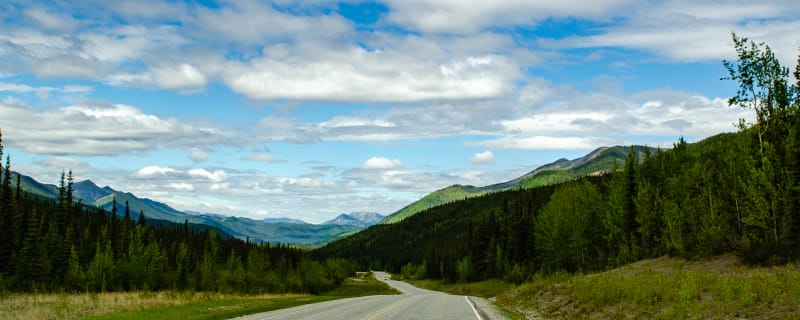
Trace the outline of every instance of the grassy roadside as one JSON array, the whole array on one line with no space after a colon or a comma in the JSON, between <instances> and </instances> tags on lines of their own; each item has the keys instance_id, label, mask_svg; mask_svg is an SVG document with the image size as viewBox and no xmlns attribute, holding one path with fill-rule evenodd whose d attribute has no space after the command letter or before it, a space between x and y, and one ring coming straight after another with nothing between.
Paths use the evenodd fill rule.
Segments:
<instances>
[{"instance_id":1,"label":"grassy roadside","mask_svg":"<svg viewBox=\"0 0 800 320\"><path fill-rule=\"evenodd\" d=\"M224 319L249 314L292 307L300 305L344 298L378 294L396 294L397 292L381 282L373 279L346 279L344 284L330 292L320 295L299 295L295 294L273 295L247 295L169 291L161 292L133 292L70 294L15 294L0 298L0 319L92 319L96 320L117 319Z\"/></svg>"},{"instance_id":2,"label":"grassy roadside","mask_svg":"<svg viewBox=\"0 0 800 320\"><path fill-rule=\"evenodd\" d=\"M738 258L731 256L695 261L665 257L642 261L605 272L593 274L568 274L534 275L527 283L516 285L497 280L452 284L432 280L410 281L414 285L424 288L456 294L477 296L490 299L511 319L738 319L800 319L800 267L798 263L774 267L755 267L741 264Z\"/></svg>"},{"instance_id":3,"label":"grassy roadside","mask_svg":"<svg viewBox=\"0 0 800 320\"><path fill-rule=\"evenodd\" d=\"M456 295L464 295L475 296L485 298L490 298L495 297L508 291L515 287L513 284L499 280L493 279L479 282L467 283L447 283L436 280L421 280L405 281L417 287L444 292Z\"/></svg>"},{"instance_id":4,"label":"grassy roadside","mask_svg":"<svg viewBox=\"0 0 800 320\"><path fill-rule=\"evenodd\" d=\"M498 296L497 303L508 306L529 318L539 313L548 318L561 319L698 319L800 319L800 265L796 264L776 267L754 267L741 265L737 258L728 256L708 260L694 261L667 257L642 261L606 272L588 275L576 275L560 274L545 276L536 275L530 282Z\"/></svg>"}]
</instances>

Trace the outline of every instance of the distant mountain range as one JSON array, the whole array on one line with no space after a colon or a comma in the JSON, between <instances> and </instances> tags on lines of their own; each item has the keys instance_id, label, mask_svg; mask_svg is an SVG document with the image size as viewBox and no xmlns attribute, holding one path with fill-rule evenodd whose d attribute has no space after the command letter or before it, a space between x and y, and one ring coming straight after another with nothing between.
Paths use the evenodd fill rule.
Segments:
<instances>
[{"instance_id":1,"label":"distant mountain range","mask_svg":"<svg viewBox=\"0 0 800 320\"><path fill-rule=\"evenodd\" d=\"M86 180L74 183L74 198L86 204L101 207L111 212L115 197L118 215L124 215L126 201L129 205L131 217L137 219L140 212L144 212L146 218L180 223L187 222L216 228L229 235L243 239L248 238L254 241L303 245L317 245L326 243L332 240L348 236L377 223L393 223L432 207L451 202L495 192L520 188L530 188L567 181L585 176L606 173L613 169L615 164L622 165L631 147L616 146L599 148L583 157L572 160L562 159L540 167L518 178L506 182L482 187L455 185L433 192L386 217L376 213L360 212L344 214L318 225L291 218L266 218L260 220L209 213L183 212L175 209L166 204L146 198L140 198L130 193L118 191L108 187L100 187L90 180ZM29 176L21 175L22 188L32 194L54 198L58 196L58 188L54 185L40 183ZM649 147L635 146L635 150L640 153Z\"/></svg>"},{"instance_id":2,"label":"distant mountain range","mask_svg":"<svg viewBox=\"0 0 800 320\"><path fill-rule=\"evenodd\" d=\"M552 163L544 165L518 178L502 183L482 187L455 185L433 192L384 218L380 223L394 223L420 212L433 207L451 202L479 196L489 193L520 188L530 188L559 183L579 178L584 176L601 174L609 172L613 169L615 163L621 167L631 148L630 146L616 146L612 147L601 147L580 158L570 160L562 158ZM640 153L651 147L639 146L633 146L634 150Z\"/></svg>"},{"instance_id":3,"label":"distant mountain range","mask_svg":"<svg viewBox=\"0 0 800 320\"><path fill-rule=\"evenodd\" d=\"M73 195L76 200L85 204L103 208L111 213L115 197L118 215L124 217L127 201L132 219L138 219L140 212L144 212L146 219L162 220L180 223L187 222L216 228L226 234L243 239L248 238L252 241L304 245L314 245L327 242L331 239L355 232L364 228L360 224L348 223L339 224L335 223L317 225L290 218L269 218L261 220L205 213L183 212L175 209L166 204L145 198L139 198L131 193L118 191L108 187L100 187L90 180L84 180L73 184L74 191ZM58 189L55 185L43 184L28 176L20 175L22 189L29 193L44 197L53 198L58 198Z\"/></svg>"},{"instance_id":4,"label":"distant mountain range","mask_svg":"<svg viewBox=\"0 0 800 320\"><path fill-rule=\"evenodd\" d=\"M369 212L355 212L348 214L342 214L335 218L331 220L327 221L322 224L327 225L346 225L360 227L365 228L376 224L386 217L377 213Z\"/></svg>"},{"instance_id":5,"label":"distant mountain range","mask_svg":"<svg viewBox=\"0 0 800 320\"><path fill-rule=\"evenodd\" d=\"M281 223L300 224L309 224L309 223L302 220L290 218L280 217L282 218L265 218L260 221L262 221L266 223Z\"/></svg>"}]
</instances>

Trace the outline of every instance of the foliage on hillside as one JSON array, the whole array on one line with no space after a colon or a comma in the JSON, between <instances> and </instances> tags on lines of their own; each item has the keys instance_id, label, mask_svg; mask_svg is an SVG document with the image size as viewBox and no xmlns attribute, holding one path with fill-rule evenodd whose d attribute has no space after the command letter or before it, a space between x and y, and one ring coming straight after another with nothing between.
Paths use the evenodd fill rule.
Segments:
<instances>
[{"instance_id":1,"label":"foliage on hillside","mask_svg":"<svg viewBox=\"0 0 800 320\"><path fill-rule=\"evenodd\" d=\"M339 257L351 259L365 266L384 267L393 272L424 273L428 277L463 282L499 277L518 282L538 272L603 270L639 260L666 255L693 258L732 253L742 256L747 262L774 264L795 260L800 256L800 84L800 66L795 74L798 85L788 85L788 71L779 65L767 47L734 37L741 60L737 65L752 67L732 78L745 86L767 86L743 89L731 103L754 109L758 116L757 124L743 124L740 133L718 135L690 145L681 138L671 150L640 153L631 148L621 170L602 176L592 176L559 185L494 193L429 209L395 224L379 225L319 249L315 254L320 257ZM752 92L764 94L753 97Z\"/></svg>"},{"instance_id":2,"label":"foliage on hillside","mask_svg":"<svg viewBox=\"0 0 800 320\"><path fill-rule=\"evenodd\" d=\"M73 200L72 174L63 175L58 190L58 199L53 199L29 194L21 189L20 175L13 189L10 161L7 157L5 167L0 167L0 232L0 294L7 291L113 291L170 289L254 293L277 292L299 292L318 293L333 288L354 271L352 263L339 259L320 262L307 258L303 250L282 245L255 244L231 237L221 237L214 230L202 231L190 228L188 223L180 224L167 223L149 224L142 214L135 221L127 208L120 219L115 205L110 213L102 209L84 206ZM2 157L2 144L0 139L0 157Z\"/></svg>"},{"instance_id":3,"label":"foliage on hillside","mask_svg":"<svg viewBox=\"0 0 800 320\"><path fill-rule=\"evenodd\" d=\"M484 195L490 193L515 189L526 189L561 183L587 176L605 174L612 170L626 158L629 148L620 146L599 148L584 157L573 160L561 159L553 163L542 166L518 178L502 183L481 187L454 185L431 193L385 218L381 223L395 223L415 214L440 205ZM643 153L645 149L652 149L644 146L633 146L637 153Z\"/></svg>"},{"instance_id":4,"label":"foliage on hillside","mask_svg":"<svg viewBox=\"0 0 800 320\"><path fill-rule=\"evenodd\" d=\"M388 216L381 221L382 224L398 222L406 218L415 214L439 205L470 198L482 195L488 192L472 186L454 185L431 193L396 212Z\"/></svg>"}]
</instances>

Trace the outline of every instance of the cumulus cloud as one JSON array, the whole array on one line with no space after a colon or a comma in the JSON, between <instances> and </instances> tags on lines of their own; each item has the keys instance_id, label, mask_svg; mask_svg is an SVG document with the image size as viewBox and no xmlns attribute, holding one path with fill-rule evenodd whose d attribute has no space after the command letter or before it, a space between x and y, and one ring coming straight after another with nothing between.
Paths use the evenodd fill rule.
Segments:
<instances>
[{"instance_id":1,"label":"cumulus cloud","mask_svg":"<svg viewBox=\"0 0 800 320\"><path fill-rule=\"evenodd\" d=\"M476 153L471 157L468 160L469 163L475 165L490 164L494 163L494 154L489 150L484 150L486 151Z\"/></svg>"},{"instance_id":2,"label":"cumulus cloud","mask_svg":"<svg viewBox=\"0 0 800 320\"><path fill-rule=\"evenodd\" d=\"M586 2L577 0L559 1L535 1L523 0L501 1L467 2L442 0L436 1L408 0L391 0L387 2L391 9L386 20L411 29L424 32L443 33L475 33L485 28L496 27L506 27L516 25L532 25L547 18L599 18L605 16L614 9L630 3L625 0L610 0Z\"/></svg>"},{"instance_id":3,"label":"cumulus cloud","mask_svg":"<svg viewBox=\"0 0 800 320\"><path fill-rule=\"evenodd\" d=\"M70 4L61 12L43 9L37 3L5 9L4 32L0 33L0 52L7 53L12 71L31 71L42 77L82 77L117 85L157 86L186 93L199 90L215 80L254 100L302 100L363 102L408 102L447 99L479 99L509 94L521 78L519 71L546 61L544 54L529 48L540 47L552 57L558 50L574 48L617 48L643 50L673 60L686 61L707 60L731 56L729 34L731 30L770 43L785 63L793 65L799 41L791 36L798 27L799 8L783 0L751 2L669 1L654 3L625 0L581 1L490 1L479 3L451 1L390 1L386 3L390 11L376 23L376 29L360 30L353 22L337 14L331 3L284 4L289 10L277 10L274 4L255 1L225 2L214 8L177 2ZM599 24L592 34L550 39L531 39L532 44L496 30L538 26L543 20L564 18ZM391 32L398 27L411 33ZM163 21L181 21L180 26Z\"/></svg>"},{"instance_id":4,"label":"cumulus cloud","mask_svg":"<svg viewBox=\"0 0 800 320\"><path fill-rule=\"evenodd\" d=\"M767 41L784 64L792 66L796 63L796 51L800 41L788 35L800 27L800 22L792 18L800 15L800 7L789 5L784 0L751 2L743 1L723 2L701 2L669 1L633 4L623 13L627 18L623 23L599 29L597 33L592 35L581 35L558 39L543 39L539 42L546 47L559 49L566 48L603 48L614 47L643 50L672 61L718 61L723 58L736 58L730 38L731 31L758 41Z\"/></svg>"},{"instance_id":5,"label":"cumulus cloud","mask_svg":"<svg viewBox=\"0 0 800 320\"><path fill-rule=\"evenodd\" d=\"M582 49L579 59L603 60L606 53L630 59L628 52L645 52L664 61L714 61L734 55L728 36L731 30L771 45L783 62L796 62L799 7L790 1L729 2L695 1L638 2L625 0L569 1L490 1L481 3L445 1L386 1L389 12L365 29L337 14L333 3L279 4L247 0L221 3L215 9L192 3L155 1L125 1L69 4L65 10L43 10L34 2L4 7L0 12L0 75L24 74L36 79L77 78L114 86L132 86L189 93L221 85L257 103L341 102L352 113L330 112L326 119L293 118L291 110L280 110L237 132L163 116L130 105L71 101L68 106L30 106L27 96L90 93L93 87L5 82L0 84L0 91L17 96L0 101L0 126L9 138L6 144L44 159L21 167L39 175L55 166L70 166L119 189L164 200L183 209L234 214L302 215L313 222L315 216L367 208L390 213L425 193L454 183L484 185L518 176L531 168L500 172L480 167L444 170L405 168L400 160L376 156L350 168L338 168L305 176L282 177L240 168L207 167L201 168L166 163L127 170L99 170L73 157L137 155L154 150L179 149L196 163L205 162L219 144L247 149L274 141L313 143L332 141L367 141L387 144L445 137L470 137L460 144L480 150L467 160L474 165L492 162L496 150L590 150L602 145L627 144L634 135L657 141L674 141L680 134L701 137L735 129L732 123L751 116L748 111L727 107L724 98L680 90L618 91L604 87L590 92L532 77L538 67L570 59L572 49ZM535 28L548 19L563 19L593 25L590 32L548 39L521 36L513 30ZM284 162L266 150L254 150L241 159L269 163ZM624 60L633 67L638 61Z\"/></svg>"},{"instance_id":6,"label":"cumulus cloud","mask_svg":"<svg viewBox=\"0 0 800 320\"><path fill-rule=\"evenodd\" d=\"M156 176L166 176L178 172L178 171L172 168L167 167L151 166L147 166L140 169L133 173L133 176L141 178L150 178Z\"/></svg>"},{"instance_id":7,"label":"cumulus cloud","mask_svg":"<svg viewBox=\"0 0 800 320\"><path fill-rule=\"evenodd\" d=\"M496 139L484 141L474 144L494 149L515 150L589 150L601 146L617 144L619 142L614 140L591 137L580 137L574 136L568 137L546 136L509 136Z\"/></svg>"},{"instance_id":8,"label":"cumulus cloud","mask_svg":"<svg viewBox=\"0 0 800 320\"><path fill-rule=\"evenodd\" d=\"M174 189L178 191L193 191L195 187L191 184L187 183L169 183L168 182L167 187Z\"/></svg>"},{"instance_id":9,"label":"cumulus cloud","mask_svg":"<svg viewBox=\"0 0 800 320\"><path fill-rule=\"evenodd\" d=\"M170 118L162 118L156 115L144 113L136 107L126 105L97 103L73 105L51 110L34 109L19 100L6 99L0 102L0 127L7 133L14 136L13 145L31 153L53 155L117 155L129 152L147 151L159 148L193 148L202 140L206 144L212 145L224 139L226 135L222 130L210 127L199 127Z\"/></svg>"},{"instance_id":10,"label":"cumulus cloud","mask_svg":"<svg viewBox=\"0 0 800 320\"><path fill-rule=\"evenodd\" d=\"M303 53L307 48L296 48L298 57L291 59L281 59L269 57L254 59L248 62L232 63L224 72L225 82L235 91L257 100L298 100L384 102L410 102L439 99L469 99L495 97L508 93L519 76L517 68L512 61L505 57L494 55L466 56L437 61L413 58L409 52L368 51L360 47L341 49L330 48L325 56L309 56ZM296 59L305 55L305 59Z\"/></svg>"},{"instance_id":11,"label":"cumulus cloud","mask_svg":"<svg viewBox=\"0 0 800 320\"><path fill-rule=\"evenodd\" d=\"M194 168L196 169L191 169L186 172L192 177L198 177L207 179L213 182L222 182L226 180L228 176L224 170L215 170L212 172L208 172L210 171L200 168Z\"/></svg>"},{"instance_id":12,"label":"cumulus cloud","mask_svg":"<svg viewBox=\"0 0 800 320\"><path fill-rule=\"evenodd\" d=\"M402 162L397 159L390 159L382 157L371 157L362 164L362 169L370 169L383 170L396 169L402 167Z\"/></svg>"},{"instance_id":13,"label":"cumulus cloud","mask_svg":"<svg viewBox=\"0 0 800 320\"><path fill-rule=\"evenodd\" d=\"M506 98L446 103L426 103L389 108L370 117L350 117L338 116L322 122L300 122L294 119L276 118L264 118L257 129L260 136L295 142L346 141L376 141L381 142L469 135L488 138L482 142L471 142L466 145L501 150L590 150L603 145L633 143L624 136L635 135L658 137L662 141L671 141L682 135L701 138L718 133L737 130L733 125L741 118L750 119L752 115L744 109L728 107L725 98L707 97L696 93L678 90L656 90L636 92L628 94L580 91L566 85L555 85L539 80L533 80L514 95Z\"/></svg>"},{"instance_id":14,"label":"cumulus cloud","mask_svg":"<svg viewBox=\"0 0 800 320\"><path fill-rule=\"evenodd\" d=\"M156 83L163 88L168 89L189 92L199 90L205 86L207 82L206 76L191 64L182 63L176 66L164 67L157 67L152 70Z\"/></svg>"}]
</instances>

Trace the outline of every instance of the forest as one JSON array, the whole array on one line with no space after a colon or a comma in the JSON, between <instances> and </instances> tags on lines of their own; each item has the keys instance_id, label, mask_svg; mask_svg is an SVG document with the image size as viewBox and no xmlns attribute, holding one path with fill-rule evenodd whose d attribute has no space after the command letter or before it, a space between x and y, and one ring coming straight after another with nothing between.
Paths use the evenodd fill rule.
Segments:
<instances>
[{"instance_id":1,"label":"forest","mask_svg":"<svg viewBox=\"0 0 800 320\"><path fill-rule=\"evenodd\" d=\"M754 123L740 121L738 133L720 134L690 145L682 137L668 150L631 147L627 159L610 173L554 185L497 192L434 207L392 224L380 224L313 251L278 244L254 243L183 224L150 222L143 211L135 222L129 210L109 212L77 202L72 198L72 171L62 173L57 200L27 194L14 179L9 155L0 170L0 292L88 292L144 290L189 290L251 293L282 292L321 293L336 286L357 269L384 269L415 278L437 278L457 283L496 278L519 283L537 273L604 270L643 259L668 255L691 259L733 253L754 264L776 265L800 259L800 66L793 72L794 83L768 46L733 35L739 61L724 61L728 74L723 80L737 82L740 88L728 104L753 111ZM4 155L0 138L0 160Z\"/></svg>"},{"instance_id":2,"label":"forest","mask_svg":"<svg viewBox=\"0 0 800 320\"><path fill-rule=\"evenodd\" d=\"M114 209L110 212L74 201L72 194L73 175L71 171L61 174L58 199L53 199L30 195L20 188L19 174L14 182L8 155L4 167L0 166L0 239L0 295L4 292L94 292L148 290L181 290L214 291L230 293L319 293L332 289L355 271L355 265L343 259L313 260L308 257L305 249L265 243L257 243L221 235L213 229L160 221L148 222L143 211L135 222L128 208L121 214ZM3 152L0 138L0 159Z\"/></svg>"},{"instance_id":3,"label":"forest","mask_svg":"<svg viewBox=\"0 0 800 320\"><path fill-rule=\"evenodd\" d=\"M738 91L728 102L731 107L740 107L753 111L754 123L740 121L738 132L717 135L689 145L682 137L670 149L638 152L632 147L627 159L608 175L587 177L553 186L499 192L435 207L393 224L378 225L315 251L315 258L347 258L364 267L383 268L415 279L434 278L454 282L467 282L495 278L520 283L535 274L560 271L587 272L604 270L647 258L673 256L693 259L731 253L740 256L748 263L774 265L800 259L800 73L800 60L791 80L789 69L781 65L769 46L734 35L733 40L739 61L723 61L728 75L721 80L738 82Z\"/></svg>"}]
</instances>

